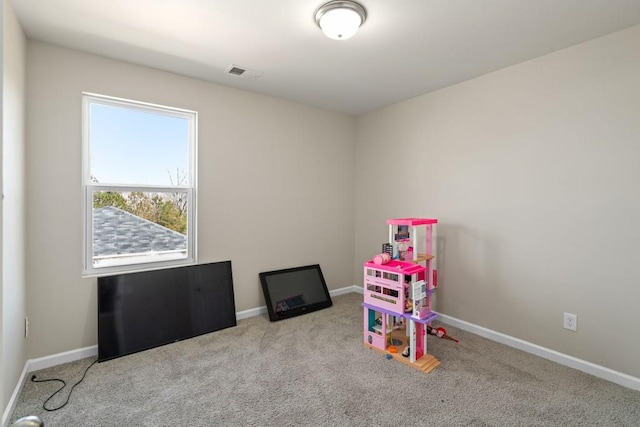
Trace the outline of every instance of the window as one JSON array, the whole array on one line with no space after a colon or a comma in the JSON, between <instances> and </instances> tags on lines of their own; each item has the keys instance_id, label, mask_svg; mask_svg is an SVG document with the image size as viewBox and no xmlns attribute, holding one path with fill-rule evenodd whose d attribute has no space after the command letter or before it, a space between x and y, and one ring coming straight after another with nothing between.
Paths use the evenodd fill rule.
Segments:
<instances>
[{"instance_id":1,"label":"window","mask_svg":"<svg viewBox=\"0 0 640 427\"><path fill-rule=\"evenodd\" d=\"M195 263L195 213L197 112L84 93L83 98L83 178L84 200L84 276L101 275Z\"/></svg>"}]
</instances>

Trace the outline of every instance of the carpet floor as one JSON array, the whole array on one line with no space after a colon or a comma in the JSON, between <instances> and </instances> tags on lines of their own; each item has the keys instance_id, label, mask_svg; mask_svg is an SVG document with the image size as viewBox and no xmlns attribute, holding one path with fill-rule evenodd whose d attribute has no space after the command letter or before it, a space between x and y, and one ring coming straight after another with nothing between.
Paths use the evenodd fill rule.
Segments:
<instances>
[{"instance_id":1,"label":"carpet floor","mask_svg":"<svg viewBox=\"0 0 640 427\"><path fill-rule=\"evenodd\" d=\"M452 327L446 329L459 343L433 337L428 338L428 351L440 361L440 366L425 374L365 347L362 338L362 294L348 294L335 297L331 308L271 324L265 314L239 321L238 326L94 365L75 389L68 404L56 412L46 412L42 403L60 386L55 383L34 383L27 380L16 404L11 420L28 415L40 415L47 427L64 426L399 426L640 426L640 393ZM66 400L71 385L81 378L93 357L35 372L38 378L62 378L70 385L46 404L56 408Z\"/></svg>"}]
</instances>

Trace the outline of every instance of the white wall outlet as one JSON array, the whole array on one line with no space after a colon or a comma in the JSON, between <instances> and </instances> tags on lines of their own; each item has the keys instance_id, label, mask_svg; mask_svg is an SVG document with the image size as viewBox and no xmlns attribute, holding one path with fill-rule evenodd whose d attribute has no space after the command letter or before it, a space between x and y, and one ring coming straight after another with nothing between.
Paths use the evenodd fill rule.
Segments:
<instances>
[{"instance_id":1,"label":"white wall outlet","mask_svg":"<svg viewBox=\"0 0 640 427\"><path fill-rule=\"evenodd\" d=\"M564 320L563 325L565 329L573 331L577 331L577 315L565 312L564 315Z\"/></svg>"},{"instance_id":2,"label":"white wall outlet","mask_svg":"<svg viewBox=\"0 0 640 427\"><path fill-rule=\"evenodd\" d=\"M28 338L29 330L29 322L28 317L25 317L25 329L24 334L25 332L25 338Z\"/></svg>"}]
</instances>

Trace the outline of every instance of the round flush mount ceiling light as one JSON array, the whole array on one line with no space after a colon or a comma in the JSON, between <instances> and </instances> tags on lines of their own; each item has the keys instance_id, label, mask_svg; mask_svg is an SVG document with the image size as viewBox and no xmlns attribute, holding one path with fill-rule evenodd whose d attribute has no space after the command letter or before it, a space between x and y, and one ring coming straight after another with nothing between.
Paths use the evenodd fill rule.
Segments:
<instances>
[{"instance_id":1,"label":"round flush mount ceiling light","mask_svg":"<svg viewBox=\"0 0 640 427\"><path fill-rule=\"evenodd\" d=\"M366 9L360 4L354 1L346 0L348 1L331 1L321 6L316 12L315 17L317 25L319 26L327 37L337 40L345 40L353 36L366 19Z\"/></svg>"}]
</instances>

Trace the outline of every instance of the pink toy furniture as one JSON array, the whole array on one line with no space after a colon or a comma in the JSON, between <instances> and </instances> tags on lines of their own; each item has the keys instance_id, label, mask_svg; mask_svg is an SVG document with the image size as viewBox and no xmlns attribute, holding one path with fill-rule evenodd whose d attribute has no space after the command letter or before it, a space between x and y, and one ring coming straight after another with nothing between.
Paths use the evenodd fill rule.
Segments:
<instances>
[{"instance_id":1,"label":"pink toy furniture","mask_svg":"<svg viewBox=\"0 0 640 427\"><path fill-rule=\"evenodd\" d=\"M374 306L382 308L392 313L403 315L405 312L405 300L407 295L405 283L408 282L412 275L425 272L425 267L408 262L393 260L385 264L377 264L373 261L364 262L365 292L364 302Z\"/></svg>"},{"instance_id":2,"label":"pink toy furniture","mask_svg":"<svg viewBox=\"0 0 640 427\"><path fill-rule=\"evenodd\" d=\"M436 240L435 227L437 219L409 218L386 220L389 227L389 242L394 248L394 259L382 264L375 258L364 263L364 342L367 346L390 355L394 359L408 364L427 373L440 363L435 358L427 353L427 326L438 316L431 309L431 296L437 286L437 271L435 267L435 255L434 244ZM424 226L424 246L418 239L418 226ZM391 346L402 348L406 356L388 350ZM405 260L398 260L399 255L404 255Z\"/></svg>"},{"instance_id":3,"label":"pink toy furniture","mask_svg":"<svg viewBox=\"0 0 640 427\"><path fill-rule=\"evenodd\" d=\"M412 253L413 257L410 261L417 263L424 263L428 270L428 280L426 280L430 288L433 289L437 287L437 274L435 258L436 226L438 219L414 218L402 218L398 219L390 219L386 221L389 227L389 243L394 244L394 238L399 226L404 226L409 228L410 239L412 242ZM419 253L418 227L424 226L424 251Z\"/></svg>"}]
</instances>

